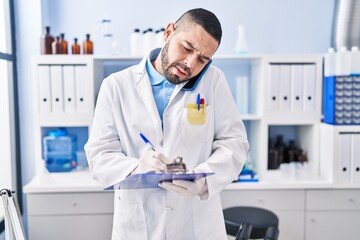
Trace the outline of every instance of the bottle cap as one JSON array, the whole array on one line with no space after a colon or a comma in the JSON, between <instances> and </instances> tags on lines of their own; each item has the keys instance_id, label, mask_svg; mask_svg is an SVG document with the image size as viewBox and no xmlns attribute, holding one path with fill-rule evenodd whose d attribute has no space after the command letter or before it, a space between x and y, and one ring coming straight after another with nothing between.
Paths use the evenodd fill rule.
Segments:
<instances>
[{"instance_id":1,"label":"bottle cap","mask_svg":"<svg viewBox=\"0 0 360 240\"><path fill-rule=\"evenodd\" d=\"M57 137L66 136L67 134L68 133L64 130L60 130L60 129L58 130L52 130L48 132L48 136L52 136Z\"/></svg>"}]
</instances>

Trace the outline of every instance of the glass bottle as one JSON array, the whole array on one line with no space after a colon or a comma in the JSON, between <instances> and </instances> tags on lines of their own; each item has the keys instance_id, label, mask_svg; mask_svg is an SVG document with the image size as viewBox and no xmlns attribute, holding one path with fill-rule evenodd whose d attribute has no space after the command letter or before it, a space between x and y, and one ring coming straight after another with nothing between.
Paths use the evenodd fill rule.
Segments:
<instances>
[{"instance_id":1,"label":"glass bottle","mask_svg":"<svg viewBox=\"0 0 360 240\"><path fill-rule=\"evenodd\" d=\"M71 47L72 51L72 54L80 54L80 45L78 43L78 39L76 38L74 38L74 42Z\"/></svg>"},{"instance_id":2,"label":"glass bottle","mask_svg":"<svg viewBox=\"0 0 360 240\"><path fill-rule=\"evenodd\" d=\"M52 42L51 46L52 50L52 54L60 54L60 36L56 36L56 40Z\"/></svg>"},{"instance_id":3,"label":"glass bottle","mask_svg":"<svg viewBox=\"0 0 360 240\"><path fill-rule=\"evenodd\" d=\"M48 26L45 27L45 31L44 33L41 37L41 54L52 54L52 43L53 43L55 39L54 38L50 33L50 27Z\"/></svg>"},{"instance_id":4,"label":"glass bottle","mask_svg":"<svg viewBox=\"0 0 360 240\"><path fill-rule=\"evenodd\" d=\"M90 39L90 34L86 34L86 39L83 43L83 54L93 54L93 43Z\"/></svg>"},{"instance_id":5,"label":"glass bottle","mask_svg":"<svg viewBox=\"0 0 360 240\"><path fill-rule=\"evenodd\" d=\"M60 54L68 54L68 42L65 40L64 33L61 33L60 36Z\"/></svg>"}]
</instances>

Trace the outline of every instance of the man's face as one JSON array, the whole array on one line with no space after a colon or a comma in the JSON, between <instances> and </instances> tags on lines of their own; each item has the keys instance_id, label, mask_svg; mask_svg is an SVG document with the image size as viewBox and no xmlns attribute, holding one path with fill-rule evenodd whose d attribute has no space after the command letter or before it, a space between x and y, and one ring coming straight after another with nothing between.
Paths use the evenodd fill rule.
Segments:
<instances>
[{"instance_id":1,"label":"man's face","mask_svg":"<svg viewBox=\"0 0 360 240\"><path fill-rule=\"evenodd\" d=\"M168 81L174 84L178 84L188 80L200 73L200 72L209 61L214 54L218 46L218 42L199 25L195 25L186 31L175 32L175 28L167 38L161 53L162 70L164 75ZM170 27L169 24L167 29Z\"/></svg>"}]
</instances>

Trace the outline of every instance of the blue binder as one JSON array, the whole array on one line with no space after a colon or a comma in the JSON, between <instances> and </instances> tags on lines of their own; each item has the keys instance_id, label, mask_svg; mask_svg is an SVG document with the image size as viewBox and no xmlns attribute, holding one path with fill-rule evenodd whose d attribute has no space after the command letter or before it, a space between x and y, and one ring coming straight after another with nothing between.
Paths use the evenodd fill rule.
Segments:
<instances>
[{"instance_id":1,"label":"blue binder","mask_svg":"<svg viewBox=\"0 0 360 240\"><path fill-rule=\"evenodd\" d=\"M123 189L142 189L155 188L159 188L158 184L165 181L180 180L194 181L200 178L206 177L215 173L182 173L184 174L176 173L146 173L144 174L135 174L128 177L122 181L107 188L104 190Z\"/></svg>"}]
</instances>

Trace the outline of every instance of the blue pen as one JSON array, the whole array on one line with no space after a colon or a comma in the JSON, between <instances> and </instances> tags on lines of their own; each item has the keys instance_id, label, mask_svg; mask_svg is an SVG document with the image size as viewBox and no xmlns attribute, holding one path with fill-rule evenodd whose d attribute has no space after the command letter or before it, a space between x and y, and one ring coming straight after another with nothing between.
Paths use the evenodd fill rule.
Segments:
<instances>
[{"instance_id":1,"label":"blue pen","mask_svg":"<svg viewBox=\"0 0 360 240\"><path fill-rule=\"evenodd\" d=\"M198 93L197 98L198 111L200 111L200 103L201 105L200 93Z\"/></svg>"},{"instance_id":2,"label":"blue pen","mask_svg":"<svg viewBox=\"0 0 360 240\"><path fill-rule=\"evenodd\" d=\"M155 148L151 142L141 133L140 132L140 136L143 140L149 147L150 148L154 151L156 151Z\"/></svg>"}]
</instances>

